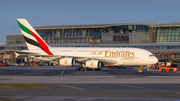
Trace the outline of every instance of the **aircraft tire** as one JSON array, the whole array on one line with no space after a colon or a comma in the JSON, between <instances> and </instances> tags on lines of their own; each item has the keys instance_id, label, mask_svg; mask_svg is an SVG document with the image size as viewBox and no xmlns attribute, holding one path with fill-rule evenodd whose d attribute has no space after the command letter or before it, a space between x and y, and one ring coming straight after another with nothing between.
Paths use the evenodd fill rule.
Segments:
<instances>
[{"instance_id":1,"label":"aircraft tire","mask_svg":"<svg viewBox=\"0 0 180 101\"><path fill-rule=\"evenodd\" d=\"M97 69L96 70L96 71L100 71L100 68L99 68Z\"/></svg>"}]
</instances>

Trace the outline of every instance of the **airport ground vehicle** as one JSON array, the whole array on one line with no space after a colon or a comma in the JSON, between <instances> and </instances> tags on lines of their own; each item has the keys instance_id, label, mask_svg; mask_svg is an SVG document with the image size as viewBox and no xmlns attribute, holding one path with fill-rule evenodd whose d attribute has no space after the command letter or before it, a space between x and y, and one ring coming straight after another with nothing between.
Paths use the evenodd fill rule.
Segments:
<instances>
[{"instance_id":1,"label":"airport ground vehicle","mask_svg":"<svg viewBox=\"0 0 180 101\"><path fill-rule=\"evenodd\" d=\"M165 71L163 72L169 71L174 72L178 70L176 67L162 67L157 70L158 71Z\"/></svg>"},{"instance_id":2,"label":"airport ground vehicle","mask_svg":"<svg viewBox=\"0 0 180 101\"><path fill-rule=\"evenodd\" d=\"M143 73L143 69L141 68L140 67L137 71L137 73Z\"/></svg>"},{"instance_id":3,"label":"airport ground vehicle","mask_svg":"<svg viewBox=\"0 0 180 101\"><path fill-rule=\"evenodd\" d=\"M26 64L23 62L22 62L18 65L23 66Z\"/></svg>"},{"instance_id":4,"label":"airport ground vehicle","mask_svg":"<svg viewBox=\"0 0 180 101\"><path fill-rule=\"evenodd\" d=\"M7 66L7 62L4 62L0 64L0 66Z\"/></svg>"},{"instance_id":5,"label":"airport ground vehicle","mask_svg":"<svg viewBox=\"0 0 180 101\"><path fill-rule=\"evenodd\" d=\"M18 64L16 63L11 64L14 66L18 66Z\"/></svg>"},{"instance_id":6,"label":"airport ground vehicle","mask_svg":"<svg viewBox=\"0 0 180 101\"><path fill-rule=\"evenodd\" d=\"M151 65L150 68L157 68L159 67L155 64L153 65Z\"/></svg>"},{"instance_id":7,"label":"airport ground vehicle","mask_svg":"<svg viewBox=\"0 0 180 101\"><path fill-rule=\"evenodd\" d=\"M153 65L148 68L147 67L147 71L158 71L169 72L169 71L173 72L178 71L177 67L178 66L174 64L170 65L166 65L162 64L162 65L155 66Z\"/></svg>"},{"instance_id":8,"label":"airport ground vehicle","mask_svg":"<svg viewBox=\"0 0 180 101\"><path fill-rule=\"evenodd\" d=\"M163 72L168 71L169 71L173 72L179 70L177 68L177 64L170 64L172 65L168 64L170 65L164 65L164 64L160 66L157 71L165 71Z\"/></svg>"}]
</instances>

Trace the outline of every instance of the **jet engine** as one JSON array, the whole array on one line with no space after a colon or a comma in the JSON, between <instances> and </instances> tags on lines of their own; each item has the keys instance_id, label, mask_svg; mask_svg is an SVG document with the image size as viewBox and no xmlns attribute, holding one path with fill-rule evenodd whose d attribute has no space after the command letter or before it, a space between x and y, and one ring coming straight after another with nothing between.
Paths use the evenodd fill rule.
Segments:
<instances>
[{"instance_id":1,"label":"jet engine","mask_svg":"<svg viewBox=\"0 0 180 101\"><path fill-rule=\"evenodd\" d=\"M59 64L65 66L72 66L74 63L75 62L73 58L63 58L59 60Z\"/></svg>"},{"instance_id":2,"label":"jet engine","mask_svg":"<svg viewBox=\"0 0 180 101\"><path fill-rule=\"evenodd\" d=\"M99 68L101 66L101 62L98 60L89 60L85 62L85 66L89 68Z\"/></svg>"}]
</instances>

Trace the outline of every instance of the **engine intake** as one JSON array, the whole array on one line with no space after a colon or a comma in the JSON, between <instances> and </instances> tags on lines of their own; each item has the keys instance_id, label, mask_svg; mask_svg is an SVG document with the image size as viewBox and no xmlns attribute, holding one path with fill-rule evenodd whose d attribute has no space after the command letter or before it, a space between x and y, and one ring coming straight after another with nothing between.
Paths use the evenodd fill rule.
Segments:
<instances>
[{"instance_id":1,"label":"engine intake","mask_svg":"<svg viewBox=\"0 0 180 101\"><path fill-rule=\"evenodd\" d=\"M72 66L74 63L74 59L72 58L63 58L59 60L59 64L65 66Z\"/></svg>"},{"instance_id":2,"label":"engine intake","mask_svg":"<svg viewBox=\"0 0 180 101\"><path fill-rule=\"evenodd\" d=\"M85 66L89 68L100 68L101 66L101 62L98 60L89 60L85 62Z\"/></svg>"}]
</instances>

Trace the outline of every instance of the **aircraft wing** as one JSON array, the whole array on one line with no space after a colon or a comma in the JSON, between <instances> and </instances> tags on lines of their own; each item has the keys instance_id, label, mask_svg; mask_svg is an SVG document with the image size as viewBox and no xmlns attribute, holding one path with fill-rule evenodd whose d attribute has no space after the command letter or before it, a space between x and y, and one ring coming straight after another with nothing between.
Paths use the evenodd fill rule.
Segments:
<instances>
[{"instance_id":1,"label":"aircraft wing","mask_svg":"<svg viewBox=\"0 0 180 101\"><path fill-rule=\"evenodd\" d=\"M123 62L118 61L110 59L96 58L88 58L78 57L74 57L74 59L79 61L80 60L81 60L80 63L83 63L89 60L97 60L101 61L104 65L105 66L112 66L119 65L123 65Z\"/></svg>"},{"instance_id":2,"label":"aircraft wing","mask_svg":"<svg viewBox=\"0 0 180 101\"><path fill-rule=\"evenodd\" d=\"M118 61L109 59L94 58L80 57L76 57L66 56L52 55L54 56L50 55L33 55L35 56L31 56L34 58L46 61L49 61L54 60L59 61L59 59L64 58L73 58L73 59L78 61L79 63L83 63L84 62L92 59L101 61L102 62L106 64L115 64L120 63Z\"/></svg>"},{"instance_id":3,"label":"aircraft wing","mask_svg":"<svg viewBox=\"0 0 180 101\"><path fill-rule=\"evenodd\" d=\"M104 63L105 64L109 64L109 65L113 64L111 65L119 63L118 61L109 59L105 59L98 57L100 58L97 58L93 57L95 58L91 57L93 58L81 57L73 57L75 60L86 61L94 59L92 60L98 60ZM122 64L123 64L123 63L122 62Z\"/></svg>"},{"instance_id":4,"label":"aircraft wing","mask_svg":"<svg viewBox=\"0 0 180 101\"><path fill-rule=\"evenodd\" d=\"M48 59L55 60L62 58L61 56L51 55L31 55L33 56L28 56L31 57L36 58L39 59L37 58L44 60L42 59L46 59L50 60Z\"/></svg>"}]
</instances>

